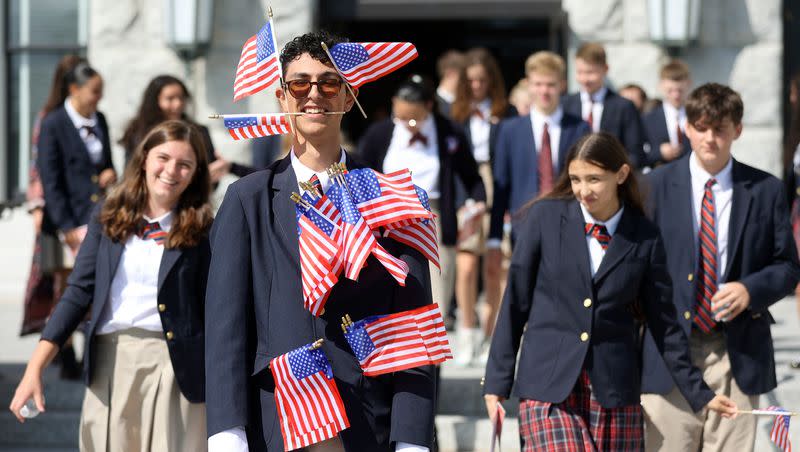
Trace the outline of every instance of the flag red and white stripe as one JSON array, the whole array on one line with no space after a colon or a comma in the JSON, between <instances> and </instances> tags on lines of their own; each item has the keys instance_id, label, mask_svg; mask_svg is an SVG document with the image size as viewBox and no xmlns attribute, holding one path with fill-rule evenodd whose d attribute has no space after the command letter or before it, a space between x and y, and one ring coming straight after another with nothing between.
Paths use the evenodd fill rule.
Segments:
<instances>
[{"instance_id":1,"label":"flag red and white stripe","mask_svg":"<svg viewBox=\"0 0 800 452\"><path fill-rule=\"evenodd\" d=\"M334 45L331 49L331 54L337 67L348 83L357 88L364 84L375 80L400 68L416 58L418 54L414 45L408 42L365 42L363 43L342 43Z\"/></svg>"},{"instance_id":2,"label":"flag red and white stripe","mask_svg":"<svg viewBox=\"0 0 800 452\"><path fill-rule=\"evenodd\" d=\"M405 224L393 229L386 229L384 235L406 245L418 250L428 260L441 270L439 259L435 220L431 219L426 222L420 221L409 221Z\"/></svg>"},{"instance_id":3,"label":"flag red and white stripe","mask_svg":"<svg viewBox=\"0 0 800 452\"><path fill-rule=\"evenodd\" d=\"M412 180L411 173L408 168L385 174L369 169L352 170L345 176L358 209L364 219L371 229L382 227L391 228L392 224L406 220L425 219L430 219L434 217L421 203Z\"/></svg>"},{"instance_id":4,"label":"flag red and white stripe","mask_svg":"<svg viewBox=\"0 0 800 452\"><path fill-rule=\"evenodd\" d=\"M224 124L234 140L248 139L273 135L288 134L291 130L291 126L288 117L283 114L277 113L275 114L243 114L221 115L224 120Z\"/></svg>"},{"instance_id":5,"label":"flag red and white stripe","mask_svg":"<svg viewBox=\"0 0 800 452\"><path fill-rule=\"evenodd\" d=\"M783 408L776 406L770 406L766 410L776 412L785 412L788 414L775 416L770 434L771 441L783 452L792 452L791 443L789 437L789 430L791 417L789 412Z\"/></svg>"},{"instance_id":6,"label":"flag red and white stripe","mask_svg":"<svg viewBox=\"0 0 800 452\"><path fill-rule=\"evenodd\" d=\"M244 45L237 68L234 84L234 102L256 93L268 87L281 78L281 69L276 46L271 19L258 33L247 40Z\"/></svg>"}]
</instances>

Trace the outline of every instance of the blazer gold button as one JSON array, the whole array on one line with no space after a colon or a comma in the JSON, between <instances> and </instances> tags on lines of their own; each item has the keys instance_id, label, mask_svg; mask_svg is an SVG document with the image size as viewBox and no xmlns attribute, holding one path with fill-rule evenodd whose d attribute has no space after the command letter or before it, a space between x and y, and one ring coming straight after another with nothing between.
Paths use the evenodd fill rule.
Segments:
<instances>
[{"instance_id":1,"label":"blazer gold button","mask_svg":"<svg viewBox=\"0 0 800 452\"><path fill-rule=\"evenodd\" d=\"M693 275L694 274L690 273L687 278L689 282L693 281Z\"/></svg>"},{"instance_id":2,"label":"blazer gold button","mask_svg":"<svg viewBox=\"0 0 800 452\"><path fill-rule=\"evenodd\" d=\"M90 200L94 203L95 203L99 200L99 196L96 194L92 194L90 198Z\"/></svg>"},{"instance_id":3,"label":"blazer gold button","mask_svg":"<svg viewBox=\"0 0 800 452\"><path fill-rule=\"evenodd\" d=\"M480 381L480 385L483 386L485 385L485 377L482 377Z\"/></svg>"},{"instance_id":4,"label":"blazer gold button","mask_svg":"<svg viewBox=\"0 0 800 452\"><path fill-rule=\"evenodd\" d=\"M166 305L164 304L158 304L158 311L161 312L165 312L166 310Z\"/></svg>"},{"instance_id":5,"label":"blazer gold button","mask_svg":"<svg viewBox=\"0 0 800 452\"><path fill-rule=\"evenodd\" d=\"M685 311L684 313L684 317L686 320L690 320L691 319L691 315L690 311Z\"/></svg>"},{"instance_id":6,"label":"blazer gold button","mask_svg":"<svg viewBox=\"0 0 800 452\"><path fill-rule=\"evenodd\" d=\"M94 183L98 183L99 179L100 178L96 175L92 175L91 177L91 181Z\"/></svg>"},{"instance_id":7,"label":"blazer gold button","mask_svg":"<svg viewBox=\"0 0 800 452\"><path fill-rule=\"evenodd\" d=\"M586 298L583 302L584 307L588 308L591 307L592 303L592 300L588 298Z\"/></svg>"},{"instance_id":8,"label":"blazer gold button","mask_svg":"<svg viewBox=\"0 0 800 452\"><path fill-rule=\"evenodd\" d=\"M174 337L174 333L172 331L168 331L167 333L166 331L166 339L168 340L172 340Z\"/></svg>"},{"instance_id":9,"label":"blazer gold button","mask_svg":"<svg viewBox=\"0 0 800 452\"><path fill-rule=\"evenodd\" d=\"M581 341L584 342L588 341L589 337L589 334L586 332L582 332L580 336Z\"/></svg>"}]
</instances>

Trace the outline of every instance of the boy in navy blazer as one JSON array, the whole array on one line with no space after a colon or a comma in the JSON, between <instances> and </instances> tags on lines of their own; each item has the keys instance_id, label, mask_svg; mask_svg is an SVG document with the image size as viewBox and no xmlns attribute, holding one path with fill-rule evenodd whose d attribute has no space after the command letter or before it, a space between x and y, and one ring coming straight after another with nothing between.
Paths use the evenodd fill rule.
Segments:
<instances>
[{"instance_id":1,"label":"boy in navy blazer","mask_svg":"<svg viewBox=\"0 0 800 452\"><path fill-rule=\"evenodd\" d=\"M639 113L634 104L609 88L605 83L608 68L605 51L602 45L597 43L586 43L577 50L575 62L576 79L580 87L579 92L564 97L562 103L565 112L582 118L588 122L594 132L605 131L615 136L624 145L635 168L640 168L646 164L643 147L644 141L644 134Z\"/></svg>"},{"instance_id":2,"label":"boy in navy blazer","mask_svg":"<svg viewBox=\"0 0 800 452\"><path fill-rule=\"evenodd\" d=\"M689 337L690 352L694 365L702 369L709 385L729 396L742 411L757 408L759 397L777 386L770 326L774 321L768 310L769 306L792 292L800 277L800 268L789 221L789 212L782 183L771 175L736 161L731 155L731 144L742 132L743 103L738 93L726 86L709 82L691 92L686 105L686 133L693 149L692 153L670 164L659 167L649 174L648 212L660 228L665 243L669 273L674 283L673 300L682 326ZM715 413L695 413L690 404L677 390L649 332L645 338L642 375L643 392L642 403L646 412L646 450L720 450L731 447L745 451L753 449L756 426L755 416L742 415L732 419L722 419Z\"/></svg>"},{"instance_id":3,"label":"boy in navy blazer","mask_svg":"<svg viewBox=\"0 0 800 452\"><path fill-rule=\"evenodd\" d=\"M342 278L331 291L323 314L316 318L303 307L297 223L291 193L300 191L298 184L316 175L324 189L331 183L325 169L336 162L344 163L351 169L360 167L341 149L340 135L341 115L324 113L349 111L355 101L319 43L325 42L329 48L339 41L324 33L308 33L289 42L280 55L284 84L275 91L283 111L304 114L293 117L293 149L287 157L230 185L212 229L212 254L206 302L207 413L210 452L255 451L284 451L274 394L275 383L267 366L272 358L324 337L323 351L330 362L350 425L338 437L316 445L312 450L389 451L406 447L414 451L427 451L432 442L435 384L433 366L425 366L372 378L365 378L341 331L340 320L347 313L354 319L403 311L432 303L428 261L415 250L391 240L378 239L388 252L404 260L410 268L405 287L401 287L372 256L356 282Z\"/></svg>"},{"instance_id":4,"label":"boy in navy blazer","mask_svg":"<svg viewBox=\"0 0 800 452\"><path fill-rule=\"evenodd\" d=\"M646 134L646 143L644 147L647 166L654 166L672 161L691 151L691 146L685 134L686 115L685 104L691 85L691 80L689 68L682 60L672 60L661 68L659 88L663 97L663 103L643 116L643 123Z\"/></svg>"}]
</instances>

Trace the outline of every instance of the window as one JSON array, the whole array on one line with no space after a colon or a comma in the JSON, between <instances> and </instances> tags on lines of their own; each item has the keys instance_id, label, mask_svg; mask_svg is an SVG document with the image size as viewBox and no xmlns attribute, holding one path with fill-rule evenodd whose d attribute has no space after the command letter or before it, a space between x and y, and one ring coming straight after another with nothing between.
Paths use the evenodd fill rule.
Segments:
<instances>
[{"instance_id":1,"label":"window","mask_svg":"<svg viewBox=\"0 0 800 452\"><path fill-rule=\"evenodd\" d=\"M4 170L2 175L5 198L12 198L26 192L30 159L31 137L38 113L47 97L56 64L63 55L70 53L85 54L88 10L88 0L9 0L3 12L5 35L1 38L5 48L4 63L6 74L4 91L5 95L2 103L7 120L0 126L5 144Z\"/></svg>"}]
</instances>

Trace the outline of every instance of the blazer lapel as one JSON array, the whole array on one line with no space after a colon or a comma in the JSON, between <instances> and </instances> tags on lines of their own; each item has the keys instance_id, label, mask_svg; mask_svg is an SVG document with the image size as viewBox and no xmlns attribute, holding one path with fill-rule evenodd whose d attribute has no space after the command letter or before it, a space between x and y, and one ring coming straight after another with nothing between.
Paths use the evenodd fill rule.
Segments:
<instances>
[{"instance_id":1,"label":"blazer lapel","mask_svg":"<svg viewBox=\"0 0 800 452\"><path fill-rule=\"evenodd\" d=\"M292 264L298 269L300 268L300 263L299 240L297 230L297 220L295 204L291 199L291 193L299 191L298 182L291 164L291 156L286 156L278 167L272 182L273 196L272 203L276 222L282 234L292 260Z\"/></svg>"},{"instance_id":2,"label":"blazer lapel","mask_svg":"<svg viewBox=\"0 0 800 452\"><path fill-rule=\"evenodd\" d=\"M727 281L733 259L739 248L745 223L748 215L752 198L749 189L750 181L742 178L741 168L738 162L734 159L732 170L733 188L732 203L729 224L728 247L726 266L726 270L722 280Z\"/></svg>"},{"instance_id":3,"label":"blazer lapel","mask_svg":"<svg viewBox=\"0 0 800 452\"><path fill-rule=\"evenodd\" d=\"M569 203L567 209L562 215L560 240L561 242L562 258L570 263L567 271L573 271L572 265L575 265L574 272L577 272L581 282L587 287L591 287L590 257L585 238L584 222L577 200Z\"/></svg>"},{"instance_id":4,"label":"blazer lapel","mask_svg":"<svg viewBox=\"0 0 800 452\"><path fill-rule=\"evenodd\" d=\"M102 312L102 308L108 298L111 284L118 268L125 245L123 242L115 242L103 236L102 241L107 243L108 247L101 247L99 252L102 253L105 249L105 262L101 261L101 256L97 256L100 264L105 266L108 270L108 280L106 281L98 300L97 299L99 305L96 312Z\"/></svg>"},{"instance_id":5,"label":"blazer lapel","mask_svg":"<svg viewBox=\"0 0 800 452\"><path fill-rule=\"evenodd\" d=\"M175 264L183 253L183 249L177 248L165 248L163 252L159 268L158 277L158 291L160 291L167 276Z\"/></svg>"},{"instance_id":6,"label":"blazer lapel","mask_svg":"<svg viewBox=\"0 0 800 452\"><path fill-rule=\"evenodd\" d=\"M615 267L619 264L622 260L634 247L634 243L631 237L635 233L635 229L632 223L632 213L629 209L623 212L623 213L617 228L609 244L608 248L594 277L594 282L598 282Z\"/></svg>"},{"instance_id":7,"label":"blazer lapel","mask_svg":"<svg viewBox=\"0 0 800 452\"><path fill-rule=\"evenodd\" d=\"M671 189L667 195L667 201L662 214L672 216L671 227L679 230L677 236L683 239L686 245L682 248L690 250L689 257L690 261L688 268L694 271L698 261L698 251L696 247L695 224L695 219L693 207L693 197L689 161L690 155L675 163L676 167L672 178Z\"/></svg>"},{"instance_id":8,"label":"blazer lapel","mask_svg":"<svg viewBox=\"0 0 800 452\"><path fill-rule=\"evenodd\" d=\"M80 135L79 129L75 127L68 113L62 107L63 115L63 124L66 130L66 135L72 143L70 148L75 150L79 157L85 160L94 168L94 164L89 157L89 152L87 147Z\"/></svg>"},{"instance_id":9,"label":"blazer lapel","mask_svg":"<svg viewBox=\"0 0 800 452\"><path fill-rule=\"evenodd\" d=\"M565 163L569 148L568 144L575 142L572 138L576 130L562 117L561 126L561 133L559 141L559 147L557 167L557 172L556 176L560 175Z\"/></svg>"}]
</instances>

